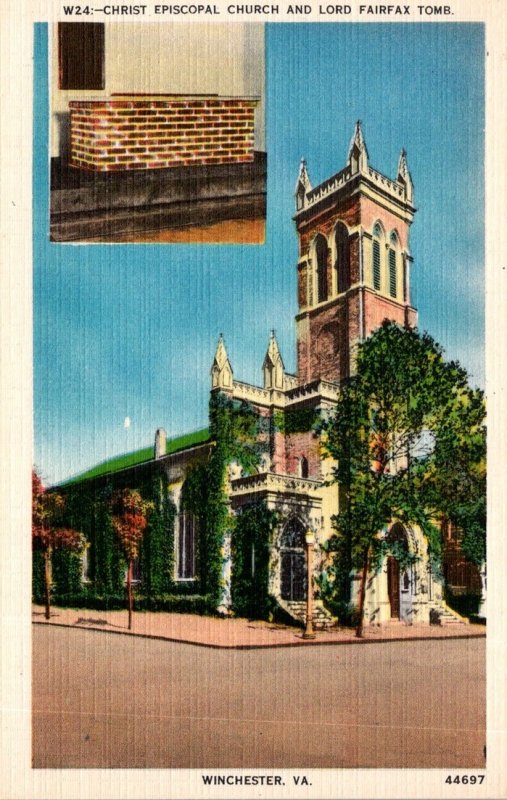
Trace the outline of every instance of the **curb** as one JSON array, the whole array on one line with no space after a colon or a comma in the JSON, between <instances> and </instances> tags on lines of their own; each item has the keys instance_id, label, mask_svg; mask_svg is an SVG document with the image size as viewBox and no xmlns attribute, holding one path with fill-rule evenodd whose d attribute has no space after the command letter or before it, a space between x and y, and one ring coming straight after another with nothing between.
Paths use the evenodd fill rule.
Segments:
<instances>
[{"instance_id":1,"label":"curb","mask_svg":"<svg viewBox=\"0 0 507 800\"><path fill-rule=\"evenodd\" d=\"M336 641L303 640L299 641L261 644L241 644L237 645L202 642L159 635L133 632L126 630L114 630L89 626L32 620L32 625L77 629L124 636L137 637L159 641L183 644L219 650L246 650L275 649L295 647L334 646L380 644L399 642L428 641L442 641L486 638L486 631L476 634L466 633L449 636L431 636L425 635L409 637L399 637L372 639L363 639Z\"/></svg>"}]
</instances>

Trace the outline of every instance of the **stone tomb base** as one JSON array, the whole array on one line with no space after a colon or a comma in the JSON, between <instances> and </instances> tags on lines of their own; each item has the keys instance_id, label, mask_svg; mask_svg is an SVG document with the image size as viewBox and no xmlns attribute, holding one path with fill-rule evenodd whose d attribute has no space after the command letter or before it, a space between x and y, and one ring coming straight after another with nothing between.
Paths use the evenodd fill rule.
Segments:
<instances>
[{"instance_id":1,"label":"stone tomb base","mask_svg":"<svg viewBox=\"0 0 507 800\"><path fill-rule=\"evenodd\" d=\"M51 198L50 239L56 242L96 240L115 241L116 236L129 235L130 241L136 232L142 233L189 226L209 225L223 220L246 219L264 219L266 211L266 153L255 152L253 161L249 163L195 165L162 169L129 170L110 172L92 172L69 166L60 159L53 159L51 165Z\"/></svg>"}]
</instances>

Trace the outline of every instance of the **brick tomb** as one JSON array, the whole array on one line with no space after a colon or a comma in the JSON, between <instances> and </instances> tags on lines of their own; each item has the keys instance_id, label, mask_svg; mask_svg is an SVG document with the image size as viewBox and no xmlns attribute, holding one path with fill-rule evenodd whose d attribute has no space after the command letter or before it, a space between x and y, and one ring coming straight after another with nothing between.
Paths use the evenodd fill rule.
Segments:
<instances>
[{"instance_id":1,"label":"brick tomb","mask_svg":"<svg viewBox=\"0 0 507 800\"><path fill-rule=\"evenodd\" d=\"M177 166L252 162L254 157L254 111L259 99L240 97L221 97L214 95L171 96L167 95L114 96L110 99L102 100L73 101L69 102L71 133L71 166L98 172L156 169Z\"/></svg>"}]
</instances>

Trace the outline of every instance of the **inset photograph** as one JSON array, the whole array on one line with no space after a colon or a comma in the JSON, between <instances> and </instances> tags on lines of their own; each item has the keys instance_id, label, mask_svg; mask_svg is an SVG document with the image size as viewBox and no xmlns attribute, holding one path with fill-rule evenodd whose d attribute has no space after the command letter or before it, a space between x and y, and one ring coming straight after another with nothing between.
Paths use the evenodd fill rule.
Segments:
<instances>
[{"instance_id":1,"label":"inset photograph","mask_svg":"<svg viewBox=\"0 0 507 800\"><path fill-rule=\"evenodd\" d=\"M266 201L266 158L264 136L264 26L260 24L229 24L73 23L57 23L52 28L50 158L51 162L50 201L50 239L55 242L206 243L262 244L264 240Z\"/></svg>"}]
</instances>

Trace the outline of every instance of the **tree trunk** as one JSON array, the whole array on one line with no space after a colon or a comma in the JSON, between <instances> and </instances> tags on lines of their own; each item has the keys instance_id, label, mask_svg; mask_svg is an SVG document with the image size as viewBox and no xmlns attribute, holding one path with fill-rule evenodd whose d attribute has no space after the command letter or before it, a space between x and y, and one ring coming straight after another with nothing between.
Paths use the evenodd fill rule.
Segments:
<instances>
[{"instance_id":1,"label":"tree trunk","mask_svg":"<svg viewBox=\"0 0 507 800\"><path fill-rule=\"evenodd\" d=\"M45 593L45 616L46 620L50 620L50 610L51 588L51 549L49 546L44 552L44 571Z\"/></svg>"},{"instance_id":2,"label":"tree trunk","mask_svg":"<svg viewBox=\"0 0 507 800\"><path fill-rule=\"evenodd\" d=\"M368 572L369 558L369 546L365 551L362 571L359 598L359 618L356 630L356 638L363 638L363 622L364 608L366 584Z\"/></svg>"},{"instance_id":3,"label":"tree trunk","mask_svg":"<svg viewBox=\"0 0 507 800\"><path fill-rule=\"evenodd\" d=\"M127 576L127 585L128 607L128 629L131 630L132 626L132 615L133 605L132 586L133 564L133 560L129 559L128 565Z\"/></svg>"}]
</instances>

